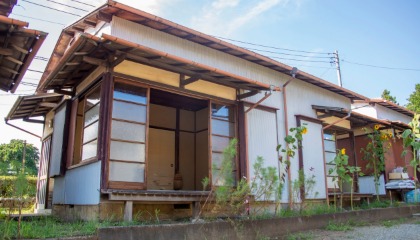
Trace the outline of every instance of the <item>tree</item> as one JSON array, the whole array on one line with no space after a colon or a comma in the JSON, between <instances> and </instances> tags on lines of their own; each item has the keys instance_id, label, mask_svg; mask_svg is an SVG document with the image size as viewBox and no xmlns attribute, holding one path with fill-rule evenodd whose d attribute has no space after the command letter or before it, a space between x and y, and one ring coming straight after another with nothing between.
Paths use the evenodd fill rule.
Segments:
<instances>
[{"instance_id":1,"label":"tree","mask_svg":"<svg viewBox=\"0 0 420 240\"><path fill-rule=\"evenodd\" d=\"M408 99L407 98L408 103L406 106L408 109L417 113L420 113L420 84L416 84L415 87L415 91L410 95Z\"/></svg>"},{"instance_id":2,"label":"tree","mask_svg":"<svg viewBox=\"0 0 420 240\"><path fill-rule=\"evenodd\" d=\"M22 162L24 146L24 140L13 139L7 144L0 144L0 175L16 175L22 171ZM39 151L36 147L31 144L26 144L25 161L25 174L30 175L36 175L38 170L37 171L37 166L39 159Z\"/></svg>"},{"instance_id":3,"label":"tree","mask_svg":"<svg viewBox=\"0 0 420 240\"><path fill-rule=\"evenodd\" d=\"M394 96L389 95L391 94L389 90L385 89L382 94L381 97L381 98L392 102L396 104L398 104L396 100L396 97Z\"/></svg>"}]
</instances>

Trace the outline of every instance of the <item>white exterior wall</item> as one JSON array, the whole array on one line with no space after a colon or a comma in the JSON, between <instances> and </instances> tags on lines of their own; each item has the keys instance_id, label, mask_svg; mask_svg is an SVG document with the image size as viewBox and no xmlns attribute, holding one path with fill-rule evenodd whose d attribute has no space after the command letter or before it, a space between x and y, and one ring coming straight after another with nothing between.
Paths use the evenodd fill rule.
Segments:
<instances>
[{"instance_id":1,"label":"white exterior wall","mask_svg":"<svg viewBox=\"0 0 420 240\"><path fill-rule=\"evenodd\" d=\"M412 118L408 116L393 110L385 107L378 104L375 105L377 113L377 118L380 119L384 119L394 121L400 121L408 124L412 119Z\"/></svg>"},{"instance_id":2,"label":"white exterior wall","mask_svg":"<svg viewBox=\"0 0 420 240\"><path fill-rule=\"evenodd\" d=\"M372 106L367 103L363 103L363 102L361 103L353 103L352 106L352 111L355 112L368 116L373 118L377 118L377 113L376 108Z\"/></svg>"},{"instance_id":3,"label":"white exterior wall","mask_svg":"<svg viewBox=\"0 0 420 240\"><path fill-rule=\"evenodd\" d=\"M111 35L142 45L178 56L232 73L241 76L265 83L280 87L291 77L268 68L248 61L181 38L140 25L114 16L111 25ZM312 105L339 107L350 109L350 99L296 79L287 86L288 121L290 127L296 127L296 120L295 115L303 115L315 118L317 117L314 110L312 109ZM279 109L283 108L282 93L275 92L261 104ZM278 132L277 139L280 144L284 145L283 139L285 135L284 126L284 114L282 110L277 111L277 120ZM257 155L252 152L251 148L259 149L266 148L265 141L256 141L253 144L249 143L250 151L249 158L251 159ZM297 179L298 160L296 155L296 159L291 159L291 165L292 179ZM261 99L265 93L261 93L246 99L248 101L255 102ZM268 120L261 116L255 115L254 121L261 124ZM277 159L276 155L271 154L264 159ZM252 122L248 120L249 129L252 129ZM273 150L276 154L275 147L277 143L268 143L274 146ZM254 109L247 115L255 114L256 110ZM317 144L322 142L321 135L318 140ZM274 113L269 117L273 119ZM318 159L321 156L313 156ZM271 153L271 149L266 149ZM251 169L252 163L249 164Z\"/></svg>"}]
</instances>

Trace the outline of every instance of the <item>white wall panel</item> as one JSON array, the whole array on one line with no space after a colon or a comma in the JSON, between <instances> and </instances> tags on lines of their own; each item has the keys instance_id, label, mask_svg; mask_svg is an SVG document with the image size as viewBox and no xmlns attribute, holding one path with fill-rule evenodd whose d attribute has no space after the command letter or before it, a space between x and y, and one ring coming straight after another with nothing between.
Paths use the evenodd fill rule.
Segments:
<instances>
[{"instance_id":1,"label":"white wall panel","mask_svg":"<svg viewBox=\"0 0 420 240\"><path fill-rule=\"evenodd\" d=\"M364 176L358 178L359 192L359 193L366 194L376 194L374 179L374 177L372 176ZM380 195L384 195L385 193L385 186L384 175L381 175L379 181L379 193Z\"/></svg>"},{"instance_id":2,"label":"white wall panel","mask_svg":"<svg viewBox=\"0 0 420 240\"><path fill-rule=\"evenodd\" d=\"M352 111L365 115L370 117L377 118L377 112L375 108L367 103L363 103L363 102L361 103L353 103L352 106Z\"/></svg>"},{"instance_id":3,"label":"white wall panel","mask_svg":"<svg viewBox=\"0 0 420 240\"><path fill-rule=\"evenodd\" d=\"M247 120L248 124L247 128L248 134L248 151L249 171L249 175L250 179L254 179L254 171L253 166L259 156L263 157L264 161L264 167L268 167L268 166L276 168L279 173L279 165L278 154L276 150L277 144L277 134L276 113L262 110L258 109L254 109L247 113ZM283 188L282 201L287 201L287 188Z\"/></svg>"},{"instance_id":4,"label":"white wall panel","mask_svg":"<svg viewBox=\"0 0 420 240\"><path fill-rule=\"evenodd\" d=\"M314 175L315 184L312 192L308 194L307 199L326 199L325 177L324 162L323 155L323 151L322 144L323 140L321 132L322 130L322 126L323 125L306 121L302 121L302 124L306 124L308 130L307 134L303 135L302 147L303 159L304 171L306 178L310 178Z\"/></svg>"},{"instance_id":5,"label":"white wall panel","mask_svg":"<svg viewBox=\"0 0 420 240\"><path fill-rule=\"evenodd\" d=\"M377 118L380 119L384 119L394 121L400 121L408 124L412 119L412 118L408 116L393 110L382 106L378 104L375 105L375 106L377 113Z\"/></svg>"},{"instance_id":6,"label":"white wall panel","mask_svg":"<svg viewBox=\"0 0 420 240\"><path fill-rule=\"evenodd\" d=\"M53 196L52 200L53 204L65 204L65 177L55 177L54 180Z\"/></svg>"},{"instance_id":7,"label":"white wall panel","mask_svg":"<svg viewBox=\"0 0 420 240\"><path fill-rule=\"evenodd\" d=\"M66 171L65 180L65 204L69 204L90 205L99 204L100 196L100 183L101 161L97 161L97 162L76 168L72 169Z\"/></svg>"}]
</instances>

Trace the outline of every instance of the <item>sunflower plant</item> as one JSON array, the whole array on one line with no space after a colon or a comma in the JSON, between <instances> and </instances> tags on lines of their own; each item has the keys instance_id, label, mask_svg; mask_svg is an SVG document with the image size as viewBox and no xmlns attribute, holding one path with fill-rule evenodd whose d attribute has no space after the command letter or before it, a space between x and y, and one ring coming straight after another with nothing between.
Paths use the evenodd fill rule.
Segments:
<instances>
[{"instance_id":1,"label":"sunflower plant","mask_svg":"<svg viewBox=\"0 0 420 240\"><path fill-rule=\"evenodd\" d=\"M415 114L413 119L409 124L410 128L412 129L407 129L402 133L403 143L404 147L410 149L411 146L411 150L404 150L401 156L405 156L408 152L408 151L412 151L413 155L413 159L410 161L410 165L414 168L414 179L417 180L417 171L420 171L419 164L419 160L417 156L419 151L420 151L420 142L417 140L420 139L420 127L419 129L420 121L420 114Z\"/></svg>"},{"instance_id":2,"label":"sunflower plant","mask_svg":"<svg viewBox=\"0 0 420 240\"><path fill-rule=\"evenodd\" d=\"M361 151L363 155L362 159L368 162L366 166L368 170L369 169L373 171L373 175L374 179L376 196L379 202L379 184L380 176L385 170L385 156L386 150L389 148L390 142L387 146L386 141L388 141L390 136L385 133L381 133L380 129L380 125L376 124L372 130L367 136L370 141L368 143L365 148L362 148ZM369 131L366 128L365 131Z\"/></svg>"}]
</instances>

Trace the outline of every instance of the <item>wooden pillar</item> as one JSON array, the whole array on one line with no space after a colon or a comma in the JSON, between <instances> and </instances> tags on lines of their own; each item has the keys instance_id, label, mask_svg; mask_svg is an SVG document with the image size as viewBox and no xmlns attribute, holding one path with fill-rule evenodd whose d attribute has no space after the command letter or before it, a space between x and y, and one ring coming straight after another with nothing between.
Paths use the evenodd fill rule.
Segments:
<instances>
[{"instance_id":1,"label":"wooden pillar","mask_svg":"<svg viewBox=\"0 0 420 240\"><path fill-rule=\"evenodd\" d=\"M201 216L199 216L201 207L201 205L199 201L196 201L192 203L192 217L193 219L197 219Z\"/></svg>"},{"instance_id":2,"label":"wooden pillar","mask_svg":"<svg viewBox=\"0 0 420 240\"><path fill-rule=\"evenodd\" d=\"M130 222L134 219L132 219L133 211L133 201L125 201L124 212L124 221Z\"/></svg>"}]
</instances>

